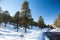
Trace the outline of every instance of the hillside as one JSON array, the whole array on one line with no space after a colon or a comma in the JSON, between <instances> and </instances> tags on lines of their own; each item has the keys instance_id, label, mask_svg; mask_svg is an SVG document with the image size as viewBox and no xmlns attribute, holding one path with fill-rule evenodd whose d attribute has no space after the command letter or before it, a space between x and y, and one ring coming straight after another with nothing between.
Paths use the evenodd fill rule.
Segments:
<instances>
[{"instance_id":1,"label":"hillside","mask_svg":"<svg viewBox=\"0 0 60 40\"><path fill-rule=\"evenodd\" d=\"M22 28L19 29L19 32L16 32L16 29L12 28L15 26L9 24L8 23L6 28L5 29L4 24L0 24L0 40L47 40L48 38L43 35L43 33L49 31L47 30L51 31L49 30L51 29L47 28L42 29L42 30L36 27L34 27L31 29L27 29L27 33L24 33L24 29Z\"/></svg>"}]
</instances>

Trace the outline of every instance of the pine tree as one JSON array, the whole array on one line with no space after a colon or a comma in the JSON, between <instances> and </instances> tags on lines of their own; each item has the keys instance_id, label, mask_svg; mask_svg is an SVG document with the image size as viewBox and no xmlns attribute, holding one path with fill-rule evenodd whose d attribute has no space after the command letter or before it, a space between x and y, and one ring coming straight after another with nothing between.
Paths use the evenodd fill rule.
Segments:
<instances>
[{"instance_id":1,"label":"pine tree","mask_svg":"<svg viewBox=\"0 0 60 40\"><path fill-rule=\"evenodd\" d=\"M31 27L32 30L34 23L34 21L32 17L30 20L29 18L29 24Z\"/></svg>"},{"instance_id":2,"label":"pine tree","mask_svg":"<svg viewBox=\"0 0 60 40\"><path fill-rule=\"evenodd\" d=\"M21 12L20 17L21 15L22 21L21 22L23 26L25 29L25 34L27 32L26 29L28 28L29 22L28 20L31 19L31 12L29 11L31 11L28 4L30 4L25 0L22 5Z\"/></svg>"},{"instance_id":3,"label":"pine tree","mask_svg":"<svg viewBox=\"0 0 60 40\"><path fill-rule=\"evenodd\" d=\"M10 16L9 24L13 24L13 18L14 17Z\"/></svg>"},{"instance_id":4,"label":"pine tree","mask_svg":"<svg viewBox=\"0 0 60 40\"><path fill-rule=\"evenodd\" d=\"M58 27L60 27L60 14L57 15L59 16L55 19L54 24L55 25Z\"/></svg>"},{"instance_id":5,"label":"pine tree","mask_svg":"<svg viewBox=\"0 0 60 40\"><path fill-rule=\"evenodd\" d=\"M8 11L4 11L2 15L3 19L4 24L5 22L5 26L6 28L6 24L9 22L10 18L10 15Z\"/></svg>"},{"instance_id":6,"label":"pine tree","mask_svg":"<svg viewBox=\"0 0 60 40\"><path fill-rule=\"evenodd\" d=\"M42 16L39 16L38 24L39 28L44 28L45 26L44 20L43 20Z\"/></svg>"},{"instance_id":7,"label":"pine tree","mask_svg":"<svg viewBox=\"0 0 60 40\"><path fill-rule=\"evenodd\" d=\"M14 17L15 17L15 19L16 27L15 27L17 30L18 33L19 25L19 17L20 13L21 12L17 11Z\"/></svg>"},{"instance_id":8,"label":"pine tree","mask_svg":"<svg viewBox=\"0 0 60 40\"><path fill-rule=\"evenodd\" d=\"M22 5L21 12L21 16L22 16L26 15L30 20L31 17L31 12L29 11L31 11L28 4L30 4L26 1L24 1Z\"/></svg>"},{"instance_id":9,"label":"pine tree","mask_svg":"<svg viewBox=\"0 0 60 40\"><path fill-rule=\"evenodd\" d=\"M2 21L2 8L0 6L0 24Z\"/></svg>"},{"instance_id":10,"label":"pine tree","mask_svg":"<svg viewBox=\"0 0 60 40\"><path fill-rule=\"evenodd\" d=\"M2 23L2 13L0 13L0 23Z\"/></svg>"},{"instance_id":11,"label":"pine tree","mask_svg":"<svg viewBox=\"0 0 60 40\"><path fill-rule=\"evenodd\" d=\"M23 16L21 22L23 26L25 29L25 34L27 31L26 30L28 27L28 17L27 16Z\"/></svg>"}]
</instances>

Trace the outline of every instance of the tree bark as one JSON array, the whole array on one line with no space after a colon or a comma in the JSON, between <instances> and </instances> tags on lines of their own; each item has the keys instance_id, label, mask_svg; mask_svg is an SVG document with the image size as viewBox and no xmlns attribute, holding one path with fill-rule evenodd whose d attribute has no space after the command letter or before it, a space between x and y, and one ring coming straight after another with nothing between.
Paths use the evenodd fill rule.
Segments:
<instances>
[{"instance_id":1,"label":"tree bark","mask_svg":"<svg viewBox=\"0 0 60 40\"><path fill-rule=\"evenodd\" d=\"M17 23L17 33L18 31L18 21Z\"/></svg>"},{"instance_id":2,"label":"tree bark","mask_svg":"<svg viewBox=\"0 0 60 40\"><path fill-rule=\"evenodd\" d=\"M5 22L5 26L6 28L6 24Z\"/></svg>"},{"instance_id":3,"label":"tree bark","mask_svg":"<svg viewBox=\"0 0 60 40\"><path fill-rule=\"evenodd\" d=\"M27 27L25 23L25 33L27 33L26 27Z\"/></svg>"}]
</instances>

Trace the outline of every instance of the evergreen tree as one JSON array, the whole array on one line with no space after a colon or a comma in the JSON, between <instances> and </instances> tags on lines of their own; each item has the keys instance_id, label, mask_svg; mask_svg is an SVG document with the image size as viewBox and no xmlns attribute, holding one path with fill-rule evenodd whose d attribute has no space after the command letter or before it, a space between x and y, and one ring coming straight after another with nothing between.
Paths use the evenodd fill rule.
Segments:
<instances>
[{"instance_id":1,"label":"evergreen tree","mask_svg":"<svg viewBox=\"0 0 60 40\"><path fill-rule=\"evenodd\" d=\"M30 20L31 16L31 12L29 11L31 11L28 4L30 4L26 1L24 1L22 5L21 11L21 15L19 16L23 16L26 15Z\"/></svg>"},{"instance_id":2,"label":"evergreen tree","mask_svg":"<svg viewBox=\"0 0 60 40\"><path fill-rule=\"evenodd\" d=\"M5 26L6 28L6 24L9 22L10 18L10 15L8 11L4 11L2 15L3 19L4 24L5 22Z\"/></svg>"},{"instance_id":3,"label":"evergreen tree","mask_svg":"<svg viewBox=\"0 0 60 40\"><path fill-rule=\"evenodd\" d=\"M15 17L15 19L16 27L15 27L17 30L18 33L19 25L19 17L20 13L21 12L17 11L14 17Z\"/></svg>"},{"instance_id":4,"label":"evergreen tree","mask_svg":"<svg viewBox=\"0 0 60 40\"><path fill-rule=\"evenodd\" d=\"M34 24L33 25L37 27L38 25L38 23L34 21Z\"/></svg>"},{"instance_id":5,"label":"evergreen tree","mask_svg":"<svg viewBox=\"0 0 60 40\"><path fill-rule=\"evenodd\" d=\"M13 18L14 17L10 16L10 20L9 23L12 24L13 24Z\"/></svg>"},{"instance_id":6,"label":"evergreen tree","mask_svg":"<svg viewBox=\"0 0 60 40\"><path fill-rule=\"evenodd\" d=\"M26 32L26 28L28 28L29 22L28 20L31 19L31 12L29 11L31 11L28 4L30 4L25 0L22 5L20 16L22 17L22 21L21 22L23 26L25 29L25 34Z\"/></svg>"},{"instance_id":7,"label":"evergreen tree","mask_svg":"<svg viewBox=\"0 0 60 40\"><path fill-rule=\"evenodd\" d=\"M25 34L27 31L26 30L28 27L28 17L27 16L23 16L21 22L21 23L25 29Z\"/></svg>"},{"instance_id":8,"label":"evergreen tree","mask_svg":"<svg viewBox=\"0 0 60 40\"><path fill-rule=\"evenodd\" d=\"M2 21L2 8L0 6L0 24Z\"/></svg>"},{"instance_id":9,"label":"evergreen tree","mask_svg":"<svg viewBox=\"0 0 60 40\"><path fill-rule=\"evenodd\" d=\"M32 29L34 25L34 21L32 17L30 20L29 18L29 25L31 26L31 30Z\"/></svg>"},{"instance_id":10,"label":"evergreen tree","mask_svg":"<svg viewBox=\"0 0 60 40\"><path fill-rule=\"evenodd\" d=\"M0 13L0 23L2 23L2 13Z\"/></svg>"},{"instance_id":11,"label":"evergreen tree","mask_svg":"<svg viewBox=\"0 0 60 40\"><path fill-rule=\"evenodd\" d=\"M56 25L58 27L60 27L60 13L56 19L55 18L54 25Z\"/></svg>"},{"instance_id":12,"label":"evergreen tree","mask_svg":"<svg viewBox=\"0 0 60 40\"><path fill-rule=\"evenodd\" d=\"M38 24L39 28L44 28L45 26L44 20L43 20L42 16L39 16Z\"/></svg>"}]
</instances>

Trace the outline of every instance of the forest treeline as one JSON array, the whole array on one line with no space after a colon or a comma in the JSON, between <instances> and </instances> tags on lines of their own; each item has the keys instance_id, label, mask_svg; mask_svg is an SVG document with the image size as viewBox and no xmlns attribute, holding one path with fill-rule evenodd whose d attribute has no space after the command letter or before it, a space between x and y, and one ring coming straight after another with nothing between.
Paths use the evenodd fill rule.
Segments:
<instances>
[{"instance_id":1,"label":"forest treeline","mask_svg":"<svg viewBox=\"0 0 60 40\"><path fill-rule=\"evenodd\" d=\"M29 18L29 16L23 15L25 16L20 16L20 12L18 10L13 17L10 15L9 11L2 11L4 12L0 12L0 24L3 23L5 23L5 27L4 25L5 28L7 23L8 25L8 23L15 26L14 28L17 29L17 32L18 32L18 29L21 27L25 28L25 33L27 28L30 29L34 28L33 27L33 26L38 27L42 29L42 28L51 27L52 29L52 26L50 25L46 25L43 18L41 17L43 16L39 16L38 21L39 22L35 22L33 18Z\"/></svg>"},{"instance_id":2,"label":"forest treeline","mask_svg":"<svg viewBox=\"0 0 60 40\"><path fill-rule=\"evenodd\" d=\"M26 16L20 16L20 12L18 10L13 17L11 16L10 15L9 11L4 11L1 13L0 11L0 24L3 23L5 23L5 27L4 25L5 28L7 23L8 25L8 23L15 26L15 29L16 27L18 32L19 27L24 27L26 31L26 28L30 29L29 26L31 27L31 30L33 26L37 26L35 27L39 26L37 27L42 28L46 27L46 24L45 24L43 19L42 16L40 16L38 22L36 22L32 19L34 18L30 18Z\"/></svg>"},{"instance_id":3,"label":"forest treeline","mask_svg":"<svg viewBox=\"0 0 60 40\"><path fill-rule=\"evenodd\" d=\"M15 26L14 28L17 29L17 32L18 32L18 30L20 27L23 27L25 29L25 33L28 32L26 30L28 28L28 29L32 29L34 25L35 27L38 27L42 29L42 28L46 28L46 27L53 28L51 25L46 25L43 18L42 18L42 16L39 16L37 23L36 21L34 21L34 19L32 18L31 10L30 10L29 5L28 5L29 3L27 1L24 1L22 5L21 12L20 11L17 11L13 17L10 14L8 10L2 11L1 7L0 7L0 23L5 23L5 26L4 27L6 27L6 24L8 24L8 23ZM60 24L59 22L60 22L60 21L58 21L57 18L54 23L56 25ZM60 17L60 15L59 16ZM59 19L60 20L60 18ZM58 23L57 22L58 22ZM60 25L59 26L60 26Z\"/></svg>"}]
</instances>

